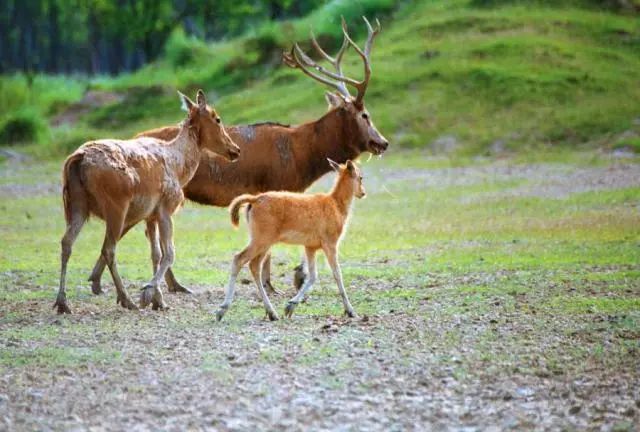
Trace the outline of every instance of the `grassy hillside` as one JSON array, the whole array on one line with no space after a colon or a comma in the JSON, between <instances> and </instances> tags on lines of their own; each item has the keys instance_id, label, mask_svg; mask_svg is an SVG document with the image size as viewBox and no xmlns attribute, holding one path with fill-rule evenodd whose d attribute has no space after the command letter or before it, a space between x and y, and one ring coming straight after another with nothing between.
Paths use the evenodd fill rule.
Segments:
<instances>
[{"instance_id":1,"label":"grassy hillside","mask_svg":"<svg viewBox=\"0 0 640 432\"><path fill-rule=\"evenodd\" d=\"M228 124L273 120L294 123L318 117L325 109L322 86L279 64L280 52L294 40L306 41L308 28L313 26L325 45L333 47L340 43L339 16L344 14L354 32L363 37L362 14L381 16L383 30L374 47L373 64L374 72L366 102L378 126L397 148L429 148L436 152L471 154L536 148L578 146L610 148L616 146L640 147L640 24L637 16L571 5L551 6L547 3L452 1L401 2L392 0L363 1L357 2L334 1L304 19L265 26L244 37L209 45L175 33L167 44L165 58L133 74L113 78L83 79L36 77L29 92L26 77L7 77L0 79L0 123L6 124L9 111L13 117L41 117L58 122L70 113L72 123L56 127L36 124L36 145L29 148L43 156L68 152L87 138L103 136L129 136L137 131L178 121L181 117L174 90L190 91L202 86L210 93ZM350 51L347 71L355 76L362 71L356 55ZM83 106L77 103L89 89L97 96ZM0 140L15 141L4 126Z\"/></svg>"}]
</instances>

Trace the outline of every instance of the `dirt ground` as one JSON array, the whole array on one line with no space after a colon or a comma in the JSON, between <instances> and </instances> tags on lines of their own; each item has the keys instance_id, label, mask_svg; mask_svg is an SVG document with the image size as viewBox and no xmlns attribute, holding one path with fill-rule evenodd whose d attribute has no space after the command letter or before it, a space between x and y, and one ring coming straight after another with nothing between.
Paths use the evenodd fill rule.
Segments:
<instances>
[{"instance_id":1,"label":"dirt ground","mask_svg":"<svg viewBox=\"0 0 640 432\"><path fill-rule=\"evenodd\" d=\"M223 286L190 284L196 294L165 294L170 310L131 312L116 307L113 289L105 276L107 295L91 296L88 282L75 289L71 316L57 316L52 309L57 273L47 273L48 283L40 282L37 267L4 269L0 281L0 430L136 431L157 430L346 430L388 431L421 430L483 431L504 430L638 430L640 423L640 247L638 232L640 164L612 162L596 165L494 163L476 167L444 168L373 168L368 184L373 199L401 191L462 187L455 206L475 206L491 200L484 211L499 213L514 197L547 200L563 207L590 206L585 213L600 221L604 216L625 213L611 224L629 223L621 235L604 225L602 239L586 230L592 252L579 249L580 237L575 237L574 265L550 263L553 251L536 257L535 263L506 265L486 255L470 267L454 268L429 259L454 247L460 255L477 246L515 248L524 242L542 242L545 250L564 246L548 235L513 233L506 227L505 241L471 235L453 242L431 242L363 260L347 277L347 286L359 318L342 318L338 297L326 269L307 302L299 307L292 319L268 322L248 280L239 286L237 300L221 323L215 322L213 312L223 296ZM0 187L4 205L20 205L12 199L32 190L34 198L55 195L56 173L27 186L6 180ZM275 283L288 293L273 299L279 313L293 290L289 286L293 262L276 258ZM546 202L527 201L531 214L565 220L584 216L545 213ZM588 195L603 192L628 191L621 199ZM4 221L0 233L7 235L11 222ZM488 190L477 188L486 183L502 185ZM346 256L343 268L355 263ZM137 282L128 289L135 296Z\"/></svg>"}]
</instances>

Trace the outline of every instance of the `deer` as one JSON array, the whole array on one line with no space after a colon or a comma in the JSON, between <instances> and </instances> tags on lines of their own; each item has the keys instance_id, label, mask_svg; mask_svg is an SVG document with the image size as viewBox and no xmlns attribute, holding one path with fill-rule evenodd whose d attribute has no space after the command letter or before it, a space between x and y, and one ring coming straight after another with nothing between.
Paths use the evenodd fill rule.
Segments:
<instances>
[{"instance_id":1,"label":"deer","mask_svg":"<svg viewBox=\"0 0 640 432\"><path fill-rule=\"evenodd\" d=\"M364 102L365 95L372 75L371 54L374 40L381 30L380 23L377 19L375 28L363 17L368 33L363 50L349 36L346 21L342 19L343 42L335 56L328 55L311 32L311 43L318 55L332 65L334 71L328 70L313 60L295 42L289 52L283 53L283 63L333 90L325 94L329 109L321 118L296 126L270 122L227 127L229 134L243 151L236 163L230 163L222 157L203 153L201 162L193 178L183 190L186 198L197 203L214 206L227 207L239 195L281 190L301 193L333 168L327 163L327 157L341 164L357 158L365 152L381 156L388 148L388 141L376 128ZM364 72L362 80L358 81L343 74L341 63L349 46L353 48L362 60ZM167 126L139 133L137 137L152 137L168 140L173 139L179 131L176 126ZM94 294L103 293L100 281L106 262L100 257L89 278ZM192 292L177 281L170 267L165 275L169 292ZM270 269L270 256L266 257L262 273L267 290L271 293L278 293L271 282ZM295 285L298 290L307 278L306 270L302 264L296 268ZM349 86L357 91L355 96L350 95ZM151 247L156 249L156 254L160 254L158 247L151 242Z\"/></svg>"},{"instance_id":2,"label":"deer","mask_svg":"<svg viewBox=\"0 0 640 432\"><path fill-rule=\"evenodd\" d=\"M289 192L268 192L257 195L244 194L234 199L229 208L232 225L238 228L241 208L247 205L246 216L250 234L250 242L242 251L234 256L231 269L231 274L226 289L224 301L216 313L217 321L221 320L233 301L236 279L241 268L248 263L259 294L263 301L266 313L270 320L275 321L278 317L265 290L262 276L263 262L269 254L269 250L275 243L285 243L305 246L306 265L309 274L297 294L289 300L285 308L285 316L291 317L296 307L305 297L317 278L315 255L320 248L325 255L331 269L343 303L345 315L352 317L356 316L344 287L338 256L338 248L349 218L353 198L364 198L366 193L360 168L350 160L341 165L328 158L329 164L338 174L332 190L328 193L320 193L311 195Z\"/></svg>"},{"instance_id":3,"label":"deer","mask_svg":"<svg viewBox=\"0 0 640 432\"><path fill-rule=\"evenodd\" d=\"M105 221L106 230L100 256L109 268L117 293L117 303L128 310L137 310L138 306L132 300L125 288L118 272L115 251L117 242L134 226L144 220L152 243L160 246L162 256L152 256L154 276L143 288L140 297L140 309L152 304L154 311L167 309L159 283L174 261L173 229L172 216L184 202L183 187L192 179L201 160L201 154L208 150L221 155L231 161L239 158L240 150L227 133L217 112L207 104L203 90L198 90L196 104L186 96L179 92L183 106L188 112L187 118L183 121L176 136L169 143L157 138L142 137L129 140L104 139L86 142L66 159L63 169L63 201L66 229L61 242L61 262L60 285L54 306L59 314L72 313L66 298L66 271L73 244L86 221L93 215Z\"/></svg>"}]
</instances>

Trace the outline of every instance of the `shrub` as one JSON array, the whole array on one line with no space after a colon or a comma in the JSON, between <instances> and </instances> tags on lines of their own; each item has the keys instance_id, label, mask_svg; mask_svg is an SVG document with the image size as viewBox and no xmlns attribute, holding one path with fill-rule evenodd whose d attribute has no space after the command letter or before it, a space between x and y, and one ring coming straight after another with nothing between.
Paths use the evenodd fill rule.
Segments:
<instances>
[{"instance_id":1,"label":"shrub","mask_svg":"<svg viewBox=\"0 0 640 432\"><path fill-rule=\"evenodd\" d=\"M23 108L13 113L9 114L0 126L0 143L7 145L25 144L41 142L47 138L49 132L47 124L39 112L33 109Z\"/></svg>"}]
</instances>

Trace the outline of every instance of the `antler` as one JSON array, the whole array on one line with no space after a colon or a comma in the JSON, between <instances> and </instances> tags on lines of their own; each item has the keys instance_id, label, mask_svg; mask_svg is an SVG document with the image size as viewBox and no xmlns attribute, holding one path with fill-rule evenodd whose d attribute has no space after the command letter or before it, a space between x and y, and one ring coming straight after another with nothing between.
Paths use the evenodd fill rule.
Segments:
<instances>
[{"instance_id":1,"label":"antler","mask_svg":"<svg viewBox=\"0 0 640 432\"><path fill-rule=\"evenodd\" d=\"M370 78L371 70L369 59L372 45L374 37L380 32L380 23L376 20L377 26L374 31L367 19L363 17L368 29L368 36L364 52L352 41L347 32L346 24L343 17L342 22L343 34L344 36L342 45L335 58L326 53L320 46L314 35L311 31L311 42L317 52L335 68L336 72L332 72L319 65L308 56L304 52L296 42L289 53L283 53L283 60L289 67L301 69L305 74L322 83L333 87L345 97L351 97L346 85L348 84L359 90L355 101L362 102ZM363 81L357 81L343 75L341 65L344 53L350 44L352 45L364 60L365 74ZM310 69L317 71L319 73L314 73Z\"/></svg>"},{"instance_id":2,"label":"antler","mask_svg":"<svg viewBox=\"0 0 640 432\"><path fill-rule=\"evenodd\" d=\"M369 22L366 17L362 16L366 24L368 32L367 40L365 44L364 53L351 38L348 33L347 28L347 24L342 16L342 27L345 38L361 57L364 65L364 75L363 80L354 85L358 91L356 98L356 103L360 102L361 103L364 97L370 78L371 74L370 55L374 38L379 34L381 27L379 20L376 18L376 28L374 29Z\"/></svg>"}]
</instances>

